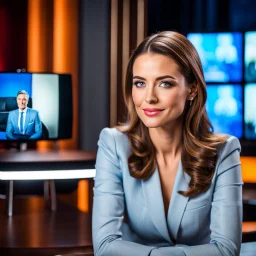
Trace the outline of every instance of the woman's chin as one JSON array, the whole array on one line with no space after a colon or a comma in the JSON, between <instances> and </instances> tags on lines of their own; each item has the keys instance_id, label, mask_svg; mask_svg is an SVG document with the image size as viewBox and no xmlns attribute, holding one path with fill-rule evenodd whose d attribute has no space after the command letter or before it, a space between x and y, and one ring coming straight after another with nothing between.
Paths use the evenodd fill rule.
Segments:
<instances>
[{"instance_id":1,"label":"woman's chin","mask_svg":"<svg viewBox=\"0 0 256 256\"><path fill-rule=\"evenodd\" d=\"M157 128L161 126L159 123L147 122L143 122L146 127L149 128Z\"/></svg>"}]
</instances>

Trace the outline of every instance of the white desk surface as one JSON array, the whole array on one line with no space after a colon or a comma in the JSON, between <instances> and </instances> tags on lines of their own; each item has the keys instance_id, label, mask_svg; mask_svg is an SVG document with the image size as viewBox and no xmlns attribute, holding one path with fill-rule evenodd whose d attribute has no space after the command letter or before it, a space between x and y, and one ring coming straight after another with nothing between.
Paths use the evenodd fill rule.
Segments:
<instances>
[{"instance_id":1,"label":"white desk surface","mask_svg":"<svg viewBox=\"0 0 256 256\"><path fill-rule=\"evenodd\" d=\"M0 180L42 180L65 179L89 179L95 177L96 171L97 170L93 169L81 168L81 164L78 169L76 166L77 162L84 162L95 161L96 156L96 152L87 152L79 150L69 150L49 151L45 151L29 150L27 151L0 151ZM44 164L55 164L56 166L54 170L44 169ZM25 170L33 164L37 164L40 167L39 170L34 170L33 169ZM63 170L62 168L58 168L58 164L65 166L67 163L74 168L70 168ZM6 167L1 169L1 165ZM15 165L15 168L12 166Z\"/></svg>"}]
</instances>

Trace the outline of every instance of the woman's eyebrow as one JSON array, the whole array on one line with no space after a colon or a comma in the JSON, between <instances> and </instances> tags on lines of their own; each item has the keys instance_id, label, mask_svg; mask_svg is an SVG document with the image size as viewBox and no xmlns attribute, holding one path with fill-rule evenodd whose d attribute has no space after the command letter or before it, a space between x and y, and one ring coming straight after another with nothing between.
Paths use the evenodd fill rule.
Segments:
<instances>
[{"instance_id":1,"label":"woman's eyebrow","mask_svg":"<svg viewBox=\"0 0 256 256\"><path fill-rule=\"evenodd\" d=\"M138 76L133 76L133 80L134 79L147 80L145 78Z\"/></svg>"},{"instance_id":2,"label":"woman's eyebrow","mask_svg":"<svg viewBox=\"0 0 256 256\"><path fill-rule=\"evenodd\" d=\"M170 78L174 80L176 80L176 78L172 76L168 75L163 75L165 76L161 76L157 78L156 79L156 80L160 80L168 78Z\"/></svg>"},{"instance_id":3,"label":"woman's eyebrow","mask_svg":"<svg viewBox=\"0 0 256 256\"><path fill-rule=\"evenodd\" d=\"M160 80L168 78L170 78L174 80L176 80L176 78L172 76L168 75L164 75L164 76L157 77L156 80ZM133 79L137 79L146 80L146 79L140 76L134 76Z\"/></svg>"}]
</instances>

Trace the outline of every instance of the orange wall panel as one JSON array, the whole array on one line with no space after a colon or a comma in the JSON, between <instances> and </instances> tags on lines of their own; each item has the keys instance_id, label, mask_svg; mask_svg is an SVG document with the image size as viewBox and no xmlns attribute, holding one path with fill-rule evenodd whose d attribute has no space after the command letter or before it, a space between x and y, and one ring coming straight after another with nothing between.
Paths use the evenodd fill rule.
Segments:
<instances>
[{"instance_id":1,"label":"orange wall panel","mask_svg":"<svg viewBox=\"0 0 256 256\"><path fill-rule=\"evenodd\" d=\"M53 27L53 72L60 73L69 73L72 75L73 93L73 138L69 140L64 140L60 141L60 148L67 148L76 149L78 146L78 64L79 30L79 0L55 0L53 10L54 8L53 19L54 22Z\"/></svg>"},{"instance_id":2,"label":"orange wall panel","mask_svg":"<svg viewBox=\"0 0 256 256\"><path fill-rule=\"evenodd\" d=\"M60 140L58 145L60 149L78 149L78 46L79 31L78 27L79 23L79 0L28 0L28 71L33 72L43 72L68 73L72 75L73 91L73 138L66 140ZM42 141L37 143L37 148L41 150L48 149L46 148L54 149L56 145L50 141Z\"/></svg>"},{"instance_id":3,"label":"orange wall panel","mask_svg":"<svg viewBox=\"0 0 256 256\"><path fill-rule=\"evenodd\" d=\"M242 158L241 156L242 177L244 182L247 183L256 183L256 157L249 157L243 156Z\"/></svg>"}]
</instances>

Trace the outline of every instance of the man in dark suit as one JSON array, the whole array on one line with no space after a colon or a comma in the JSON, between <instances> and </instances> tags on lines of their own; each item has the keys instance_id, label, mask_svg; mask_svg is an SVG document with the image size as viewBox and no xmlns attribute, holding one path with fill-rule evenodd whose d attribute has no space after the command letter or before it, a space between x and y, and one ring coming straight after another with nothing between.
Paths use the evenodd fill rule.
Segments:
<instances>
[{"instance_id":1,"label":"man in dark suit","mask_svg":"<svg viewBox=\"0 0 256 256\"><path fill-rule=\"evenodd\" d=\"M9 112L6 130L6 138L11 140L15 140L40 139L42 136L42 125L41 120L40 120L38 111L32 109L27 107L27 105L29 100L29 96L27 92L24 90L22 90L17 93L17 101L18 109Z\"/></svg>"}]
</instances>

